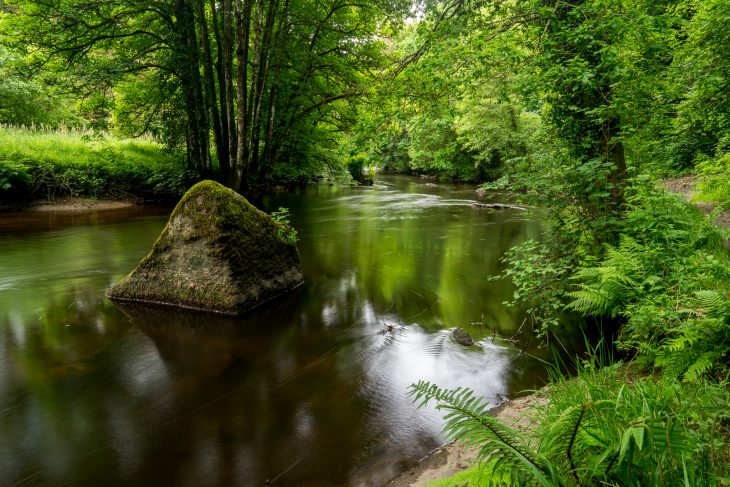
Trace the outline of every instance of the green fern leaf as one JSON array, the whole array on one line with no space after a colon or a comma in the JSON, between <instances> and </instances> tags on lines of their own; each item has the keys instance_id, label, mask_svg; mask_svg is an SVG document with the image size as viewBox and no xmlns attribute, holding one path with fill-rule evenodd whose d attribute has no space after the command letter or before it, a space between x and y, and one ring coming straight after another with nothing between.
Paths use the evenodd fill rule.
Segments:
<instances>
[{"instance_id":1,"label":"green fern leaf","mask_svg":"<svg viewBox=\"0 0 730 487\"><path fill-rule=\"evenodd\" d=\"M428 382L421 381L410 386L409 394L421 407L432 400L436 400L438 410L446 411L444 431L449 438L461 440L471 445L479 445L479 459L492 480L487 485L503 485L503 479L508 478L513 482L522 485L536 485L547 486L564 485L555 468L542 456L530 449L527 441L517 432L502 424L495 418L488 415L488 403L480 398L475 398L471 390L461 388L450 390L443 390Z\"/></svg>"}]
</instances>

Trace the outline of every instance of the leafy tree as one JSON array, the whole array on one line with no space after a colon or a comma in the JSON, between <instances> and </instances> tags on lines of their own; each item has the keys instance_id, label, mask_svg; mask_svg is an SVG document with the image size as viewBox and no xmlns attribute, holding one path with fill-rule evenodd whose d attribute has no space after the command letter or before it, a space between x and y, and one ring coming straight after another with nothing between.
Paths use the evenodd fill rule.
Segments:
<instances>
[{"instance_id":1,"label":"leafy tree","mask_svg":"<svg viewBox=\"0 0 730 487\"><path fill-rule=\"evenodd\" d=\"M8 49L0 47L0 124L21 125L25 126L40 125L51 127L56 127L60 125L71 126L77 125L80 121L78 116L74 114L66 98L60 93L59 87L49 86L49 83L40 76L31 74L21 56Z\"/></svg>"},{"instance_id":2,"label":"leafy tree","mask_svg":"<svg viewBox=\"0 0 730 487\"><path fill-rule=\"evenodd\" d=\"M680 13L690 18L683 25L680 35L685 38L679 43L673 60L671 76L676 85L678 99L675 135L672 142L676 164L682 167L689 167L698 158L718 156L728 152L730 145L730 45L728 41L727 22L730 17L730 4L721 0L694 0L681 3Z\"/></svg>"},{"instance_id":3,"label":"leafy tree","mask_svg":"<svg viewBox=\"0 0 730 487\"><path fill-rule=\"evenodd\" d=\"M153 130L165 133L171 141L180 132L184 136L190 167L204 174L212 173L211 131L221 176L234 189L255 190L274 175L277 163L300 163L305 156L305 167L324 155L315 146L324 143L337 144L334 135L352 125L351 101L363 96L384 59L377 29L400 16L406 6L405 2L369 2L357 5L340 0L322 2L281 0L226 0L220 4L201 0L172 0L157 2L102 0L48 2L44 0L17 0L6 26L5 43L29 46L28 57L39 66L49 67L49 59L77 72L78 87L98 92L100 87L112 86L125 92L116 122L129 125L124 131ZM185 126L181 132L159 113L184 112ZM140 82L146 88L131 88Z\"/></svg>"}]
</instances>

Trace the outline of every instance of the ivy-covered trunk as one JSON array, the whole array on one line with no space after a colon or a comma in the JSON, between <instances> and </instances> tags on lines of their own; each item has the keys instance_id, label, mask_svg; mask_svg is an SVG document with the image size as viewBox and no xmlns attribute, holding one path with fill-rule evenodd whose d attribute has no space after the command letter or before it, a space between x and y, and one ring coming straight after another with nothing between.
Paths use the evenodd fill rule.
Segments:
<instances>
[{"instance_id":1,"label":"ivy-covered trunk","mask_svg":"<svg viewBox=\"0 0 730 487\"><path fill-rule=\"evenodd\" d=\"M622 125L615 93L615 85L622 80L620 71L616 69L617 60L611 53L621 34L602 25L604 12L591 3L579 2L553 4L544 11L545 19L542 29L541 50L539 61L543 70L542 77L545 81L547 107L545 116L568 150L574 170L576 192L572 197L581 210L580 214L585 218L596 243L614 242L617 224L625 210L624 199L627 169L622 139Z\"/></svg>"}]
</instances>

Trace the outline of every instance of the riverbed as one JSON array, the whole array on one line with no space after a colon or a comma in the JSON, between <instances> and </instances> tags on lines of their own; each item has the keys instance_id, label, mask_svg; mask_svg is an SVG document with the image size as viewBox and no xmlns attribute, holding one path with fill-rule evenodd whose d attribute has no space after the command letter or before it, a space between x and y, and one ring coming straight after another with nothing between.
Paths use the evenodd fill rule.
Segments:
<instances>
[{"instance_id":1,"label":"riverbed","mask_svg":"<svg viewBox=\"0 0 730 487\"><path fill-rule=\"evenodd\" d=\"M170 209L139 207L71 215L51 212L0 215L0 485L191 485L371 486L381 485L442 443L440 414L431 408L417 409L407 394L409 385L423 379L448 387L470 387L496 405L520 390L538 387L544 382L546 353L532 336L522 313L503 304L514 292L509 281L487 279L503 270L499 258L511 247L547 230L539 211L474 207L474 201L512 203L511 196L497 193L478 198L473 186L444 184L403 176L386 176L370 187L353 188L327 184L311 185L305 191L270 195L262 202L267 211L288 207L298 232L305 284L294 292L246 316L236 319L148 306L117 306L104 297L106 289L136 266L164 227ZM465 328L477 341L477 346L464 348L448 337L455 326ZM568 350L581 341L562 338Z\"/></svg>"}]
</instances>

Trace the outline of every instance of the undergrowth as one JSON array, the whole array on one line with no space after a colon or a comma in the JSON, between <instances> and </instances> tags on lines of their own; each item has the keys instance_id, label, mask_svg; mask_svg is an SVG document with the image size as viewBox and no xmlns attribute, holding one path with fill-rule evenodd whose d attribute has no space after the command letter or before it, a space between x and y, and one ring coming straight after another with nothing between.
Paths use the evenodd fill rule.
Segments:
<instances>
[{"instance_id":1,"label":"undergrowth","mask_svg":"<svg viewBox=\"0 0 730 487\"><path fill-rule=\"evenodd\" d=\"M637 180L627 198L627 211L618 224L619 232L615 244L608 243L587 249L578 242L561 243L558 235L544 242L529 241L507 253L505 260L509 269L501 276L511 278L517 288L512 303L523 306L531 315L536 328L544 333L556 324L560 313L566 310L588 315L613 317L622 324L616 345L645 364L657 366L670 375L691 381L725 371L730 363L730 257L719 230L693 206L662 190L645 180Z\"/></svg>"},{"instance_id":2,"label":"undergrowth","mask_svg":"<svg viewBox=\"0 0 730 487\"><path fill-rule=\"evenodd\" d=\"M134 196L176 196L183 193L199 177L186 170L182 157L164 151L161 145L147 139L124 140L80 130L60 130L28 129L13 127L0 127L0 202L22 201L37 198L53 199L58 196L110 197L115 198Z\"/></svg>"},{"instance_id":3,"label":"undergrowth","mask_svg":"<svg viewBox=\"0 0 730 487\"><path fill-rule=\"evenodd\" d=\"M487 404L467 389L444 390L426 381L413 385L410 394L422 405L435 400L437 409L445 412L445 431L448 437L478 447L477 465L453 478L435 482L431 485L488 486L519 485L563 486L598 485L644 486L665 485L722 485L729 473L730 454L726 440L730 423L730 396L726 383L703 381L693 385L667 376L635 378L628 368L617 363L603 367L593 359L580 364L576 377L571 379L557 373L544 393L549 398L545 406L538 406L535 416L539 423L533 436L513 430L488 414Z\"/></svg>"},{"instance_id":4,"label":"undergrowth","mask_svg":"<svg viewBox=\"0 0 730 487\"><path fill-rule=\"evenodd\" d=\"M721 205L726 208L730 208L730 152L719 157L703 161L698 163L697 168L701 178L697 188L698 192L695 198L700 201L705 201Z\"/></svg>"}]
</instances>

